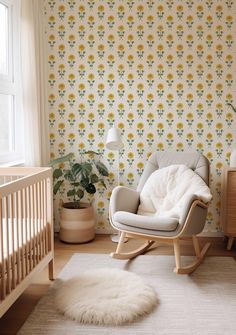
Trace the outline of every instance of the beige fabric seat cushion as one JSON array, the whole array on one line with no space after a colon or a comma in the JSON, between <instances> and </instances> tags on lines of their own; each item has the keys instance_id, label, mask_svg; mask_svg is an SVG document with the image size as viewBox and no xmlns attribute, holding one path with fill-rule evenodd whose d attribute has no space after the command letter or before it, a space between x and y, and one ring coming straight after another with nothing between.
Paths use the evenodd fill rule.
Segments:
<instances>
[{"instance_id":1,"label":"beige fabric seat cushion","mask_svg":"<svg viewBox=\"0 0 236 335\"><path fill-rule=\"evenodd\" d=\"M113 216L113 221L116 222L136 228L144 228L148 230L165 231L175 231L179 223L178 219L176 218L157 217L153 216L152 217L148 216L139 215L123 211L117 211Z\"/></svg>"}]
</instances>

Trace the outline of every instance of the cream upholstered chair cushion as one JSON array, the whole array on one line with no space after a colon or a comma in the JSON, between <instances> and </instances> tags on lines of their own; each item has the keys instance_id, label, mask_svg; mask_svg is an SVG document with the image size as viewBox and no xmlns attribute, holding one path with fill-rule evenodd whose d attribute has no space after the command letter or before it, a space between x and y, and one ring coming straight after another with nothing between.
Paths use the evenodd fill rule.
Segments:
<instances>
[{"instance_id":1,"label":"cream upholstered chair cushion","mask_svg":"<svg viewBox=\"0 0 236 335\"><path fill-rule=\"evenodd\" d=\"M172 231L174 231L177 227L179 223L179 222L178 218L174 218L156 217L155 216L151 217L144 216L122 211L119 211L114 214L114 220L128 226L135 228L144 228L148 230Z\"/></svg>"}]
</instances>

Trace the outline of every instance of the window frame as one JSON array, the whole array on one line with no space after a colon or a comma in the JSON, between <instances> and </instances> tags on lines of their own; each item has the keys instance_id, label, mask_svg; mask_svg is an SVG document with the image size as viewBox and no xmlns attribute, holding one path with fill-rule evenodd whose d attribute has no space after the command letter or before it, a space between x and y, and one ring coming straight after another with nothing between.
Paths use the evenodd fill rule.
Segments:
<instances>
[{"instance_id":1,"label":"window frame","mask_svg":"<svg viewBox=\"0 0 236 335\"><path fill-rule=\"evenodd\" d=\"M20 0L0 0L0 3L8 7L9 12L8 31L8 75L0 74L0 94L4 94L12 96L13 103L12 112L10 116L12 120L11 128L12 134L10 141L12 142L12 150L6 153L0 153L0 165L14 165L23 163L23 121L21 92L20 73L21 73L20 68Z\"/></svg>"}]
</instances>

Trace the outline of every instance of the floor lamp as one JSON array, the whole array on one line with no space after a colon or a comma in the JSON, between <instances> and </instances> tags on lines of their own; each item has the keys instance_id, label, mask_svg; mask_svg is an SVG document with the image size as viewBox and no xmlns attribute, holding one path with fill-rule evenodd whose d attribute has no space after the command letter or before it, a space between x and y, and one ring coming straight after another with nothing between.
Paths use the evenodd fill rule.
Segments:
<instances>
[{"instance_id":1,"label":"floor lamp","mask_svg":"<svg viewBox=\"0 0 236 335\"><path fill-rule=\"evenodd\" d=\"M118 167L117 165L118 179L117 183L119 186L119 150L121 150L124 146L123 142L122 142L120 133L119 129L114 126L113 127L109 129L107 136L106 143L106 148L112 151L117 151L118 153ZM118 243L119 241L119 234L117 233L118 234L113 234L111 235L111 239L113 242Z\"/></svg>"}]
</instances>

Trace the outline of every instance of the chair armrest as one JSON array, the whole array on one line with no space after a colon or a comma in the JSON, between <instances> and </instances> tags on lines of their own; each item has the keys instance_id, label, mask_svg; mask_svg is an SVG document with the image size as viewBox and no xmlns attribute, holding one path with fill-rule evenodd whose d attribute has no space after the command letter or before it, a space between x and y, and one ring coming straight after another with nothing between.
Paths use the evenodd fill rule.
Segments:
<instances>
[{"instance_id":1,"label":"chair armrest","mask_svg":"<svg viewBox=\"0 0 236 335\"><path fill-rule=\"evenodd\" d=\"M208 208L208 205L202 201L201 201L197 195L193 194L191 195L189 195L186 199L183 207L185 208L179 220L179 221L180 224L184 224L186 220L191 207L193 203L193 202L197 200L197 204L196 205L201 207L205 209Z\"/></svg>"},{"instance_id":2,"label":"chair armrest","mask_svg":"<svg viewBox=\"0 0 236 335\"><path fill-rule=\"evenodd\" d=\"M186 220L191 207L194 201L198 199L196 195L192 194L193 195L189 195L186 199L184 205L183 204L184 210L183 209L182 214L179 220L180 225L181 224L184 224Z\"/></svg>"},{"instance_id":3,"label":"chair armrest","mask_svg":"<svg viewBox=\"0 0 236 335\"><path fill-rule=\"evenodd\" d=\"M113 189L112 194L110 200L109 210L111 217L113 216L115 212L120 211L124 211L132 213L136 213L138 208L139 202L139 197L140 193L135 190L122 186L118 186Z\"/></svg>"},{"instance_id":4,"label":"chair armrest","mask_svg":"<svg viewBox=\"0 0 236 335\"><path fill-rule=\"evenodd\" d=\"M209 203L205 203L201 200L195 195L191 195L186 199L185 206L186 210L183 214L180 219L180 224L184 225L183 229L181 234L187 236L196 235L202 232L203 228L204 228L207 214L208 208Z\"/></svg>"}]
</instances>

